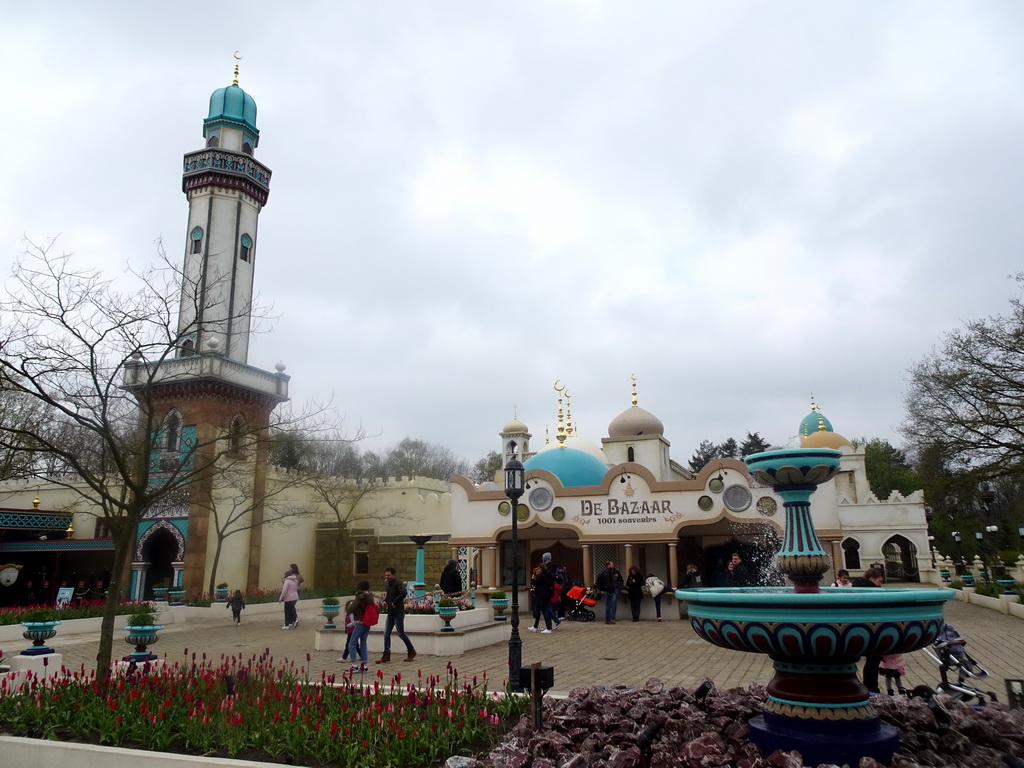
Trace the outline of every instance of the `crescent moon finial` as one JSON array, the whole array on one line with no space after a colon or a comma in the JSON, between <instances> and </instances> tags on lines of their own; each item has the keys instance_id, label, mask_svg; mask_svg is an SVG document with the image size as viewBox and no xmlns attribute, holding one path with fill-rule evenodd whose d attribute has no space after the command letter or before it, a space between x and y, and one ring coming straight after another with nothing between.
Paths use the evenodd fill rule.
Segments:
<instances>
[{"instance_id":1,"label":"crescent moon finial","mask_svg":"<svg viewBox=\"0 0 1024 768\"><path fill-rule=\"evenodd\" d=\"M232 84L238 86L239 70L239 66L238 62L242 59L242 57L237 50L233 54L233 58L235 59L234 72Z\"/></svg>"},{"instance_id":2,"label":"crescent moon finial","mask_svg":"<svg viewBox=\"0 0 1024 768\"><path fill-rule=\"evenodd\" d=\"M560 384L560 380L556 380L554 383L553 387L555 391L562 392L565 388L565 386Z\"/></svg>"},{"instance_id":3,"label":"crescent moon finial","mask_svg":"<svg viewBox=\"0 0 1024 768\"><path fill-rule=\"evenodd\" d=\"M237 50L233 52L233 56L235 60L240 60L243 58Z\"/></svg>"}]
</instances>

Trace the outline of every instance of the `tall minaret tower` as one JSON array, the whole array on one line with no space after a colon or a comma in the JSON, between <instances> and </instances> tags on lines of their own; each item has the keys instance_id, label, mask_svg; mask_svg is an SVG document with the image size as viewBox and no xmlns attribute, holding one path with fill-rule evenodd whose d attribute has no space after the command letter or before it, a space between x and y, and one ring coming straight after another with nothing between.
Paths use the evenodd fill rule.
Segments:
<instances>
[{"instance_id":1,"label":"tall minaret tower","mask_svg":"<svg viewBox=\"0 0 1024 768\"><path fill-rule=\"evenodd\" d=\"M179 310L179 357L186 357L197 353L214 352L241 363L246 363L250 330L259 215L269 196L270 169L255 160L254 153L260 137L256 124L257 107L254 99L239 87L237 56L233 83L212 92L208 117L204 121L205 149L185 154L182 186L190 204L185 242L185 277Z\"/></svg>"},{"instance_id":2,"label":"tall minaret tower","mask_svg":"<svg viewBox=\"0 0 1024 768\"><path fill-rule=\"evenodd\" d=\"M140 357L126 371L126 383L160 424L149 466L153 483L185 462L231 469L232 493L251 502L245 529L225 544L218 567L218 577L247 588L258 588L263 560L263 501L266 483L270 416L277 405L288 400L289 379L281 362L272 373L247 363L259 216L269 194L270 171L252 157L258 141L255 100L239 87L237 63L233 84L213 91L204 125L205 148L184 155L183 187L189 206L179 317L173 354L153 361ZM132 599L146 599L154 578L170 578L170 584L195 595L207 591L215 525L223 525L225 492L212 470L195 478L179 497L159 509L149 509L138 528L132 564Z\"/></svg>"}]
</instances>

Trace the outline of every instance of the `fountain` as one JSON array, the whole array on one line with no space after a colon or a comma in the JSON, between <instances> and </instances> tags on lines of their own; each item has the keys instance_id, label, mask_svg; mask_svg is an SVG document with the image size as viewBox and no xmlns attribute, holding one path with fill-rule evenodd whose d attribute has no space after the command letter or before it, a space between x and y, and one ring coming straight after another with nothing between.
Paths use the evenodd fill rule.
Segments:
<instances>
[{"instance_id":1,"label":"fountain","mask_svg":"<svg viewBox=\"0 0 1024 768\"><path fill-rule=\"evenodd\" d=\"M832 564L814 529L809 500L817 486L830 480L839 469L841 451L825 448L800 448L757 453L744 459L756 480L773 488L783 500L786 513L784 538L776 562L792 582L794 587L678 589L677 598L688 603L691 626L704 639L720 647L771 655L776 673L767 688L768 698L761 714L750 721L750 739L768 755L777 749L799 751L807 764L831 763L856 765L865 755L887 764L899 746L896 729L880 721L870 702L870 695L856 674L859 657L912 652L934 641L943 626L942 606L954 593L948 589L820 588L818 583Z\"/></svg>"}]
</instances>

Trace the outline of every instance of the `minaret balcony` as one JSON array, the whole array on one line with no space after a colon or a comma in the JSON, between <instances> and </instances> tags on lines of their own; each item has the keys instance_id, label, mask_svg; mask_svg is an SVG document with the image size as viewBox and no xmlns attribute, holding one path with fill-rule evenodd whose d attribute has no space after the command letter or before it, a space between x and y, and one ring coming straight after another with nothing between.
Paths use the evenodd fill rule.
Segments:
<instances>
[{"instance_id":1,"label":"minaret balcony","mask_svg":"<svg viewBox=\"0 0 1024 768\"><path fill-rule=\"evenodd\" d=\"M170 358L157 362L132 362L125 365L124 386L130 390L138 390L204 381L222 383L238 389L257 393L275 401L282 402L288 400L288 384L291 377L281 372L270 372L235 361L218 354L203 354L180 358Z\"/></svg>"},{"instance_id":2,"label":"minaret balcony","mask_svg":"<svg viewBox=\"0 0 1024 768\"><path fill-rule=\"evenodd\" d=\"M219 148L209 148L186 154L183 161L183 191L187 193L191 190L204 186L222 186L238 189L257 198L262 205L266 203L272 171L249 155Z\"/></svg>"}]
</instances>

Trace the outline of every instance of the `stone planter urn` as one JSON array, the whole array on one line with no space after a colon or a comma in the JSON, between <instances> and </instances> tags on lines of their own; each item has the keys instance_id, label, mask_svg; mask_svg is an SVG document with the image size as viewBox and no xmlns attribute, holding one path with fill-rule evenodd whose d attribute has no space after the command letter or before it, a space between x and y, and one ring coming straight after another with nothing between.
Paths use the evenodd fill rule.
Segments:
<instances>
[{"instance_id":1,"label":"stone planter urn","mask_svg":"<svg viewBox=\"0 0 1024 768\"><path fill-rule=\"evenodd\" d=\"M143 662L156 660L158 656L148 650L148 646L155 644L158 640L158 632L164 628L162 625L150 624L149 625L125 626L124 630L128 633L125 639L128 644L135 646L135 651L124 657L124 661L137 662Z\"/></svg>"},{"instance_id":2,"label":"stone planter urn","mask_svg":"<svg viewBox=\"0 0 1024 768\"><path fill-rule=\"evenodd\" d=\"M974 588L974 575L970 573L964 573L961 578L964 586Z\"/></svg>"},{"instance_id":3,"label":"stone planter urn","mask_svg":"<svg viewBox=\"0 0 1024 768\"><path fill-rule=\"evenodd\" d=\"M509 603L509 598L494 598L492 597L490 601L495 612L494 621L507 621L507 617L504 616L504 612L507 608Z\"/></svg>"},{"instance_id":4,"label":"stone planter urn","mask_svg":"<svg viewBox=\"0 0 1024 768\"><path fill-rule=\"evenodd\" d=\"M940 573L943 583L950 583L951 579L951 575L949 569L941 569Z\"/></svg>"},{"instance_id":5,"label":"stone planter urn","mask_svg":"<svg viewBox=\"0 0 1024 768\"><path fill-rule=\"evenodd\" d=\"M458 611L457 606L435 606L435 612L440 616L444 623L444 625L441 630L443 632L454 632L455 630L450 625L451 621L454 619Z\"/></svg>"},{"instance_id":6,"label":"stone planter urn","mask_svg":"<svg viewBox=\"0 0 1024 768\"><path fill-rule=\"evenodd\" d=\"M177 588L169 590L170 605L179 606L183 604L182 601L186 593L184 589Z\"/></svg>"},{"instance_id":7,"label":"stone planter urn","mask_svg":"<svg viewBox=\"0 0 1024 768\"><path fill-rule=\"evenodd\" d=\"M215 597L217 602L227 602L229 594L229 587L223 587L219 586L215 588Z\"/></svg>"},{"instance_id":8,"label":"stone planter urn","mask_svg":"<svg viewBox=\"0 0 1024 768\"><path fill-rule=\"evenodd\" d=\"M322 614L327 622L324 625L324 629L336 629L335 619L339 615L341 607L338 602L331 604L322 601L321 606Z\"/></svg>"},{"instance_id":9,"label":"stone planter urn","mask_svg":"<svg viewBox=\"0 0 1024 768\"><path fill-rule=\"evenodd\" d=\"M169 588L167 587L153 587L152 590L154 597L154 601L166 602L167 600Z\"/></svg>"},{"instance_id":10,"label":"stone planter urn","mask_svg":"<svg viewBox=\"0 0 1024 768\"><path fill-rule=\"evenodd\" d=\"M21 655L30 656L53 654L54 650L46 645L46 641L58 634L55 628L62 622L54 620L48 621L30 621L21 623L26 628L23 634L24 638L33 642L32 646L21 652Z\"/></svg>"},{"instance_id":11,"label":"stone planter urn","mask_svg":"<svg viewBox=\"0 0 1024 768\"><path fill-rule=\"evenodd\" d=\"M1002 595L1014 595L1015 593L1013 588L1015 583L1014 579L1008 578L1001 578L997 580L1003 590Z\"/></svg>"}]
</instances>

